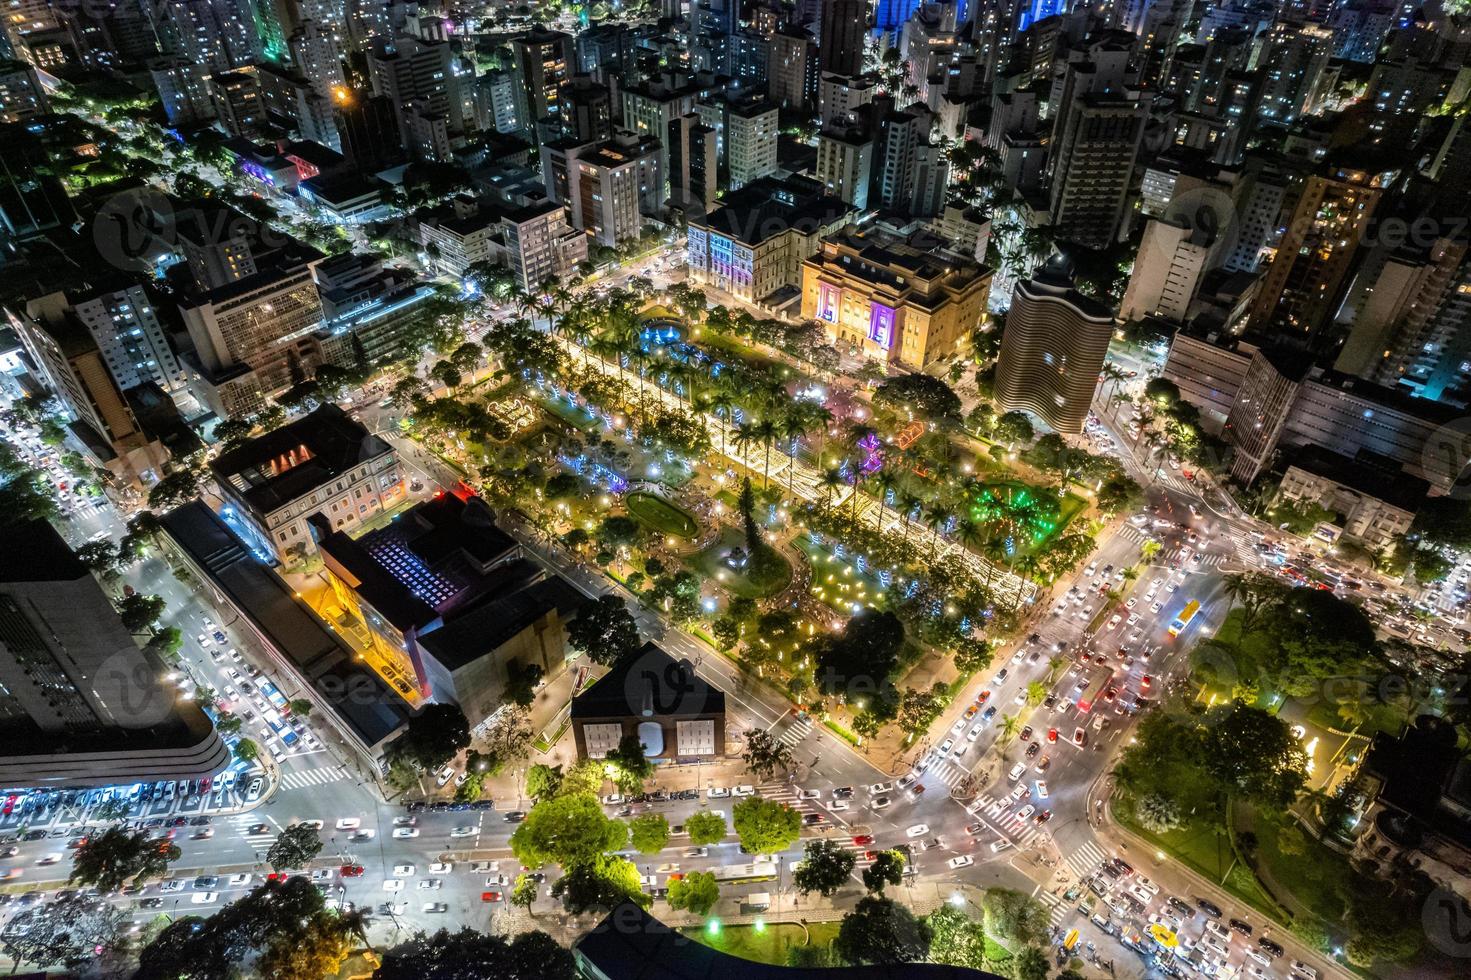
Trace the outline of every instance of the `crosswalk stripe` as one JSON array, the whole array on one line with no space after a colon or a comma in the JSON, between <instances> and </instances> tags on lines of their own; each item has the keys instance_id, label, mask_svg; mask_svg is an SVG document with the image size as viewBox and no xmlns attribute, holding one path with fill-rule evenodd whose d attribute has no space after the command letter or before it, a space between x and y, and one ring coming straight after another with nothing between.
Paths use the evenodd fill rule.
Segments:
<instances>
[{"instance_id":1,"label":"crosswalk stripe","mask_svg":"<svg viewBox=\"0 0 1471 980\"><path fill-rule=\"evenodd\" d=\"M1037 893L1036 898L1048 908L1050 921L1054 925L1058 925L1067 914L1067 905L1062 897L1045 890Z\"/></svg>"},{"instance_id":2,"label":"crosswalk stripe","mask_svg":"<svg viewBox=\"0 0 1471 980\"><path fill-rule=\"evenodd\" d=\"M281 778L281 786L288 789L297 789L315 785L322 785L340 780L346 777L338 767L321 767L316 769L285 772Z\"/></svg>"},{"instance_id":3,"label":"crosswalk stripe","mask_svg":"<svg viewBox=\"0 0 1471 980\"><path fill-rule=\"evenodd\" d=\"M1093 873L1102 863L1108 859L1107 855L1095 842L1089 841L1073 852L1067 855L1065 860L1069 867L1079 879L1087 877Z\"/></svg>"}]
</instances>

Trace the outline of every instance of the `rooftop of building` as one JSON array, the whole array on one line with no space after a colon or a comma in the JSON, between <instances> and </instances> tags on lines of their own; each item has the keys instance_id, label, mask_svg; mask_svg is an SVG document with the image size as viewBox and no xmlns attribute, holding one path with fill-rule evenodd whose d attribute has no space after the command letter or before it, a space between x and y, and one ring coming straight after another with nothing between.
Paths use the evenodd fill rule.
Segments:
<instances>
[{"instance_id":1,"label":"rooftop of building","mask_svg":"<svg viewBox=\"0 0 1471 980\"><path fill-rule=\"evenodd\" d=\"M997 975L962 967L934 964L863 965L838 968L804 968L770 965L732 956L707 946L664 924L633 902L625 902L613 908L601 923L576 943L573 954L581 962L591 965L591 974L616 980L710 980L721 977L739 977L745 980L929 980L998 980Z\"/></svg>"},{"instance_id":2,"label":"rooftop of building","mask_svg":"<svg viewBox=\"0 0 1471 980\"><path fill-rule=\"evenodd\" d=\"M1065 254L1055 253L1033 275L1030 279L1019 281L1016 286L1017 292L1037 296L1050 296L1063 300L1086 316L1096 319L1112 319L1113 311L1100 302L1078 291L1075 286L1075 265Z\"/></svg>"},{"instance_id":3,"label":"rooftop of building","mask_svg":"<svg viewBox=\"0 0 1471 980\"><path fill-rule=\"evenodd\" d=\"M250 507L262 514L269 513L306 495L350 469L392 451L388 444L330 402L301 418L275 429L215 458L209 465L217 480L233 489Z\"/></svg>"},{"instance_id":4,"label":"rooftop of building","mask_svg":"<svg viewBox=\"0 0 1471 980\"><path fill-rule=\"evenodd\" d=\"M1471 763L1458 748L1454 729L1437 717L1422 716L1398 738L1383 733L1375 734L1364 760L1364 769L1381 780L1377 801L1405 814L1427 831L1436 833L1463 848L1471 848L1471 768Z\"/></svg>"},{"instance_id":5,"label":"rooftop of building","mask_svg":"<svg viewBox=\"0 0 1471 980\"><path fill-rule=\"evenodd\" d=\"M24 561L9 560L0 563L0 583L63 581L74 581L90 574L87 566L80 561L53 527L44 520L23 520L0 525L0 551L9 556L26 556Z\"/></svg>"},{"instance_id":6,"label":"rooftop of building","mask_svg":"<svg viewBox=\"0 0 1471 980\"><path fill-rule=\"evenodd\" d=\"M638 653L624 659L590 687L572 700L570 718L617 718L651 715L663 717L694 717L712 714L722 714L725 710L725 694L698 677L692 664L687 660L676 660L653 641L644 644Z\"/></svg>"},{"instance_id":7,"label":"rooftop of building","mask_svg":"<svg viewBox=\"0 0 1471 980\"><path fill-rule=\"evenodd\" d=\"M353 171L335 174L323 174L303 181L302 185L317 199L331 205L340 205L352 202L366 196L381 195L387 186L374 176Z\"/></svg>"},{"instance_id":8,"label":"rooftop of building","mask_svg":"<svg viewBox=\"0 0 1471 980\"><path fill-rule=\"evenodd\" d=\"M407 722L407 706L297 599L286 583L259 560L215 513L201 501L193 501L163 515L160 519L168 536L205 573L211 583L294 668L303 682L312 687L367 746L373 746L388 738Z\"/></svg>"},{"instance_id":9,"label":"rooftop of building","mask_svg":"<svg viewBox=\"0 0 1471 980\"><path fill-rule=\"evenodd\" d=\"M1315 445L1306 445L1293 450L1288 465L1329 480L1408 512L1415 513L1424 501L1430 486L1428 481L1406 474L1398 463L1365 451L1351 458Z\"/></svg>"},{"instance_id":10,"label":"rooftop of building","mask_svg":"<svg viewBox=\"0 0 1471 980\"><path fill-rule=\"evenodd\" d=\"M778 178L764 177L728 194L722 199L720 206L706 215L703 222L693 221L696 226L702 224L710 232L727 236L746 245L757 246L768 239L794 228L809 234L835 224L854 211L852 206L835 197L827 196L819 182L801 177Z\"/></svg>"},{"instance_id":11,"label":"rooftop of building","mask_svg":"<svg viewBox=\"0 0 1471 980\"><path fill-rule=\"evenodd\" d=\"M501 594L524 586L534 579L528 569L510 561L520 550L514 539L494 525L494 514L479 496L463 500L452 494L445 494L419 504L396 517L390 524L354 539L339 531L321 534L318 545L323 557L347 573L360 597L399 630L421 630L452 611L464 607L483 596Z\"/></svg>"},{"instance_id":12,"label":"rooftop of building","mask_svg":"<svg viewBox=\"0 0 1471 980\"><path fill-rule=\"evenodd\" d=\"M562 622L572 618L585 601L585 597L568 582L560 577L545 577L540 567L524 558L511 563L519 577L519 584L513 583L507 588L487 593L471 607L457 611L440 627L420 637L420 645L448 670L456 670L496 650L525 629L555 609Z\"/></svg>"},{"instance_id":13,"label":"rooftop of building","mask_svg":"<svg viewBox=\"0 0 1471 980\"><path fill-rule=\"evenodd\" d=\"M909 241L875 228L850 225L824 243L823 255L832 252L841 264L851 264L850 256L854 256L863 263L865 277L876 278L896 291L902 292L918 287L925 292L924 284L951 279L960 285L981 275L984 270L975 262L919 247Z\"/></svg>"}]
</instances>

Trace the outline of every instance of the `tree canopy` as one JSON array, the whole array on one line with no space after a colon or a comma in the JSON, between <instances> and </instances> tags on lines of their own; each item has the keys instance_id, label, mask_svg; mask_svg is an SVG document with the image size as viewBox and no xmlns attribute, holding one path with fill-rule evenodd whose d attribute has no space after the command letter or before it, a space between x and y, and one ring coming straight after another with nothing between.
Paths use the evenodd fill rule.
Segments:
<instances>
[{"instance_id":1,"label":"tree canopy","mask_svg":"<svg viewBox=\"0 0 1471 980\"><path fill-rule=\"evenodd\" d=\"M926 923L916 919L909 909L889 899L869 896L860 900L854 909L843 918L834 945L835 951L850 964L896 964L924 961L929 954L931 938L930 928Z\"/></svg>"},{"instance_id":2,"label":"tree canopy","mask_svg":"<svg viewBox=\"0 0 1471 980\"><path fill-rule=\"evenodd\" d=\"M835 840L824 839L808 841L800 866L793 872L793 884L804 895L815 890L827 898L848 881L856 863L856 854Z\"/></svg>"},{"instance_id":3,"label":"tree canopy","mask_svg":"<svg viewBox=\"0 0 1471 980\"><path fill-rule=\"evenodd\" d=\"M770 854L783 851L798 839L800 834L800 813L784 803L768 800L759 795L752 795L744 798L733 807L732 816L734 828L742 846L753 853Z\"/></svg>"},{"instance_id":4,"label":"tree canopy","mask_svg":"<svg viewBox=\"0 0 1471 980\"><path fill-rule=\"evenodd\" d=\"M872 395L874 406L898 410L932 420L958 421L960 417L961 401L950 386L938 379L924 374L903 374L885 380Z\"/></svg>"},{"instance_id":5,"label":"tree canopy","mask_svg":"<svg viewBox=\"0 0 1471 980\"><path fill-rule=\"evenodd\" d=\"M463 712L456 704L432 703L423 708L417 715L411 716L403 734L388 746L392 756L414 762L426 770L431 771L441 768L470 744L469 724Z\"/></svg>"},{"instance_id":6,"label":"tree canopy","mask_svg":"<svg viewBox=\"0 0 1471 980\"><path fill-rule=\"evenodd\" d=\"M383 951L381 964L373 975L373 980L485 980L488 976L510 980L574 980L577 974L571 952L542 931L524 932L512 939L481 933L466 926L454 932L443 929L430 935L420 930L404 942Z\"/></svg>"},{"instance_id":7,"label":"tree canopy","mask_svg":"<svg viewBox=\"0 0 1471 980\"><path fill-rule=\"evenodd\" d=\"M641 647L637 626L623 599L610 593L602 596L585 604L567 628L568 642L573 648L584 653L596 663L611 666L636 653Z\"/></svg>"}]
</instances>

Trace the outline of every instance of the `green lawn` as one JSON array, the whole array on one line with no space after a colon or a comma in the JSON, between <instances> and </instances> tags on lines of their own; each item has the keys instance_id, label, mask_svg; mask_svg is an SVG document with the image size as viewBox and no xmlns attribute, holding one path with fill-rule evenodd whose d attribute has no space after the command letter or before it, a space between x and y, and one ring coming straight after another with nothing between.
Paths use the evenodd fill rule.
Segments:
<instances>
[{"instance_id":1,"label":"green lawn","mask_svg":"<svg viewBox=\"0 0 1471 980\"><path fill-rule=\"evenodd\" d=\"M651 493L636 491L627 495L624 501L630 515L659 533L687 538L694 536L698 530L698 524L692 516L682 509Z\"/></svg>"},{"instance_id":2,"label":"green lawn","mask_svg":"<svg viewBox=\"0 0 1471 980\"><path fill-rule=\"evenodd\" d=\"M792 570L786 559L775 551L768 551L769 561L763 564L749 562L745 570L737 571L728 567L722 559L735 547L745 547L744 534L728 527L711 546L688 559L694 571L716 582L733 595L757 599L775 595L787 587L791 580Z\"/></svg>"},{"instance_id":3,"label":"green lawn","mask_svg":"<svg viewBox=\"0 0 1471 980\"><path fill-rule=\"evenodd\" d=\"M1115 817L1130 830L1151 843L1170 859L1177 860L1254 907L1277 916L1276 905L1259 888L1249 868L1233 865L1233 852L1223 829L1206 825L1182 828L1160 835L1146 830L1135 822L1126 802L1121 801L1114 806Z\"/></svg>"},{"instance_id":4,"label":"green lawn","mask_svg":"<svg viewBox=\"0 0 1471 980\"><path fill-rule=\"evenodd\" d=\"M809 923L805 931L800 924L773 924L759 928L755 926L726 926L713 933L706 927L689 928L680 930L686 935L716 950L745 959L775 965L785 965L788 947L807 945L810 937L810 945L828 947L837 935L838 922Z\"/></svg>"},{"instance_id":5,"label":"green lawn","mask_svg":"<svg viewBox=\"0 0 1471 980\"><path fill-rule=\"evenodd\" d=\"M1344 856L1328 848L1310 835L1306 835L1306 849L1303 855L1290 855L1282 853L1278 845L1278 834L1275 826L1259 822L1257 833L1258 841L1256 859L1266 878L1280 888L1289 890L1297 900L1327 922L1340 922L1345 911L1341 895L1351 879L1352 873Z\"/></svg>"},{"instance_id":6,"label":"green lawn","mask_svg":"<svg viewBox=\"0 0 1471 980\"><path fill-rule=\"evenodd\" d=\"M830 551L815 544L807 534L797 536L793 543L808 557L813 573L812 582L813 594L828 606L845 615L852 615L854 602L876 608L882 603L884 591L877 579L865 573L859 573L850 560L835 558Z\"/></svg>"}]
</instances>

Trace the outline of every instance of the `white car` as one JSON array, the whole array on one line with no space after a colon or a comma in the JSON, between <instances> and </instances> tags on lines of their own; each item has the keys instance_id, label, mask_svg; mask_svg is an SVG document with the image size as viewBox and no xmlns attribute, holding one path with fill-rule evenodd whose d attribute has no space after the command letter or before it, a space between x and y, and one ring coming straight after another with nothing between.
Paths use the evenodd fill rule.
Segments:
<instances>
[{"instance_id":1,"label":"white car","mask_svg":"<svg viewBox=\"0 0 1471 980\"><path fill-rule=\"evenodd\" d=\"M41 866L49 866L57 864L62 860L64 855L60 853L50 853L39 859L36 863Z\"/></svg>"},{"instance_id":2,"label":"white car","mask_svg":"<svg viewBox=\"0 0 1471 980\"><path fill-rule=\"evenodd\" d=\"M310 872L310 879L315 882L330 881L334 874L333 869L315 869Z\"/></svg>"},{"instance_id":3,"label":"white car","mask_svg":"<svg viewBox=\"0 0 1471 980\"><path fill-rule=\"evenodd\" d=\"M416 886L418 890L441 890L443 883L440 879L423 879L418 881Z\"/></svg>"},{"instance_id":4,"label":"white car","mask_svg":"<svg viewBox=\"0 0 1471 980\"><path fill-rule=\"evenodd\" d=\"M410 877L415 874L416 868L415 864L401 864L393 866L392 873L394 877L403 878Z\"/></svg>"},{"instance_id":5,"label":"white car","mask_svg":"<svg viewBox=\"0 0 1471 980\"><path fill-rule=\"evenodd\" d=\"M951 726L951 731L957 735L961 733L965 730L967 720L962 716Z\"/></svg>"},{"instance_id":6,"label":"white car","mask_svg":"<svg viewBox=\"0 0 1471 980\"><path fill-rule=\"evenodd\" d=\"M707 792L707 797L713 799L721 799L731 797L731 789L722 787L710 787Z\"/></svg>"},{"instance_id":7,"label":"white car","mask_svg":"<svg viewBox=\"0 0 1471 980\"><path fill-rule=\"evenodd\" d=\"M1013 656L1011 662L1015 665L1021 663L1025 657L1026 652L1024 648L1018 648L1018 649Z\"/></svg>"},{"instance_id":8,"label":"white car","mask_svg":"<svg viewBox=\"0 0 1471 980\"><path fill-rule=\"evenodd\" d=\"M845 800L833 800L826 807L831 811L839 811L848 810L850 806L849 802Z\"/></svg>"},{"instance_id":9,"label":"white car","mask_svg":"<svg viewBox=\"0 0 1471 980\"><path fill-rule=\"evenodd\" d=\"M447 903L439 902L432 902L428 903L424 903L422 907L422 911L427 914L441 914L447 912L449 907Z\"/></svg>"},{"instance_id":10,"label":"white car","mask_svg":"<svg viewBox=\"0 0 1471 980\"><path fill-rule=\"evenodd\" d=\"M446 765L437 775L435 784L439 787L445 786L454 775L454 770L452 766Z\"/></svg>"},{"instance_id":11,"label":"white car","mask_svg":"<svg viewBox=\"0 0 1471 980\"><path fill-rule=\"evenodd\" d=\"M951 859L947 863L948 867L952 869L957 869L972 866L975 860L969 855L961 855Z\"/></svg>"},{"instance_id":12,"label":"white car","mask_svg":"<svg viewBox=\"0 0 1471 980\"><path fill-rule=\"evenodd\" d=\"M1024 820L1031 816L1035 811L1035 806L1028 804L1020 809L1017 814L1017 818Z\"/></svg>"},{"instance_id":13,"label":"white car","mask_svg":"<svg viewBox=\"0 0 1471 980\"><path fill-rule=\"evenodd\" d=\"M1035 794L1038 799L1048 799L1048 789L1045 780L1037 780L1035 783Z\"/></svg>"},{"instance_id":14,"label":"white car","mask_svg":"<svg viewBox=\"0 0 1471 980\"><path fill-rule=\"evenodd\" d=\"M977 723L971 727L966 736L967 740L973 742L977 739L984 728L983 723Z\"/></svg>"},{"instance_id":15,"label":"white car","mask_svg":"<svg viewBox=\"0 0 1471 980\"><path fill-rule=\"evenodd\" d=\"M908 828L906 831L907 836L911 838L921 837L928 833L930 828L925 824L917 824Z\"/></svg>"},{"instance_id":16,"label":"white car","mask_svg":"<svg viewBox=\"0 0 1471 980\"><path fill-rule=\"evenodd\" d=\"M460 826L452 829L450 836L453 838L461 838L473 836L478 833L478 828L474 826Z\"/></svg>"},{"instance_id":17,"label":"white car","mask_svg":"<svg viewBox=\"0 0 1471 980\"><path fill-rule=\"evenodd\" d=\"M802 800L816 800L821 798L821 790L810 790L805 789L797 791L797 799Z\"/></svg>"},{"instance_id":18,"label":"white car","mask_svg":"<svg viewBox=\"0 0 1471 980\"><path fill-rule=\"evenodd\" d=\"M880 796L874 798L871 804L872 809L877 810L885 809L891 805L891 801L889 797L885 796Z\"/></svg>"},{"instance_id":19,"label":"white car","mask_svg":"<svg viewBox=\"0 0 1471 980\"><path fill-rule=\"evenodd\" d=\"M996 853L1006 848L1011 846L1011 841L1005 838L1001 838L990 845L990 849L992 853Z\"/></svg>"},{"instance_id":20,"label":"white car","mask_svg":"<svg viewBox=\"0 0 1471 980\"><path fill-rule=\"evenodd\" d=\"M394 829L392 836L397 839L410 839L419 837L419 830L414 827L399 827Z\"/></svg>"},{"instance_id":21,"label":"white car","mask_svg":"<svg viewBox=\"0 0 1471 980\"><path fill-rule=\"evenodd\" d=\"M227 880L227 885L231 887L239 887L249 885L253 876L249 873L238 873L230 876Z\"/></svg>"},{"instance_id":22,"label":"white car","mask_svg":"<svg viewBox=\"0 0 1471 980\"><path fill-rule=\"evenodd\" d=\"M744 797L753 795L755 791L753 785L745 784L734 787L731 792L733 796L740 797Z\"/></svg>"},{"instance_id":23,"label":"white car","mask_svg":"<svg viewBox=\"0 0 1471 980\"><path fill-rule=\"evenodd\" d=\"M340 831L349 830L357 830L361 825L361 820L356 818L344 818L338 820L335 825L336 829Z\"/></svg>"},{"instance_id":24,"label":"white car","mask_svg":"<svg viewBox=\"0 0 1471 980\"><path fill-rule=\"evenodd\" d=\"M215 904L219 898L219 892L210 892L196 892L191 897L191 903L197 905Z\"/></svg>"},{"instance_id":25,"label":"white car","mask_svg":"<svg viewBox=\"0 0 1471 980\"><path fill-rule=\"evenodd\" d=\"M452 862L434 862L429 865L428 870L428 874L441 875L448 874L452 872L454 866Z\"/></svg>"},{"instance_id":26,"label":"white car","mask_svg":"<svg viewBox=\"0 0 1471 980\"><path fill-rule=\"evenodd\" d=\"M893 787L892 783L886 782L872 784L867 787L869 793L875 795L880 795L892 791Z\"/></svg>"},{"instance_id":27,"label":"white car","mask_svg":"<svg viewBox=\"0 0 1471 980\"><path fill-rule=\"evenodd\" d=\"M403 890L404 886L404 881L400 878L390 878L383 881L382 886L382 890L386 892L399 892Z\"/></svg>"},{"instance_id":28,"label":"white car","mask_svg":"<svg viewBox=\"0 0 1471 980\"><path fill-rule=\"evenodd\" d=\"M414 826L417 822L417 818L412 816L400 816L393 819L394 826L399 827Z\"/></svg>"},{"instance_id":29,"label":"white car","mask_svg":"<svg viewBox=\"0 0 1471 980\"><path fill-rule=\"evenodd\" d=\"M954 743L952 739L946 739L940 747L939 752L941 757L948 754L953 747Z\"/></svg>"}]
</instances>

